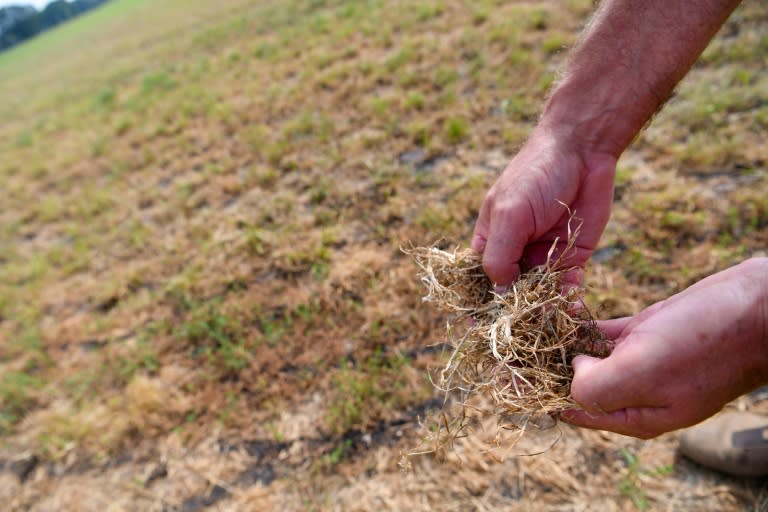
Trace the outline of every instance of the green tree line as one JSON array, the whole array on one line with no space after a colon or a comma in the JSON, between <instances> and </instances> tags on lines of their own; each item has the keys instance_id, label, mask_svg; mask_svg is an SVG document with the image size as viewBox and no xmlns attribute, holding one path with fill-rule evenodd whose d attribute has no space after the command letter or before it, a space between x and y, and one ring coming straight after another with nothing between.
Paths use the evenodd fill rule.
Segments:
<instances>
[{"instance_id":1,"label":"green tree line","mask_svg":"<svg viewBox=\"0 0 768 512\"><path fill-rule=\"evenodd\" d=\"M0 8L0 51L4 50L13 46L40 33L104 3L109 0L55 0L39 11L29 6L12 6Z\"/></svg>"}]
</instances>

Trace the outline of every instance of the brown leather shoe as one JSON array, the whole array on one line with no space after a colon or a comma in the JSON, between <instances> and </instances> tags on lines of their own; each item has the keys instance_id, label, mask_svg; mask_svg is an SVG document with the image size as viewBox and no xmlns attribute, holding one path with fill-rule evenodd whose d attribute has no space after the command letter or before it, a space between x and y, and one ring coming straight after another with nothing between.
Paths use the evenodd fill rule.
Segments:
<instances>
[{"instance_id":1,"label":"brown leather shoe","mask_svg":"<svg viewBox=\"0 0 768 512\"><path fill-rule=\"evenodd\" d=\"M680 439L680 453L707 467L736 476L761 476L768 475L768 417L745 412L728 411L720 414L700 424L681 431Z\"/></svg>"}]
</instances>

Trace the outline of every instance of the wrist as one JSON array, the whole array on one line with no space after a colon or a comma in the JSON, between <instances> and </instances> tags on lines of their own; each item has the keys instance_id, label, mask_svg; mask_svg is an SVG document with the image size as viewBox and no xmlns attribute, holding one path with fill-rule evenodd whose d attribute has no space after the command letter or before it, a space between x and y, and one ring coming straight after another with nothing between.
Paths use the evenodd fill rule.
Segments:
<instances>
[{"instance_id":1,"label":"wrist","mask_svg":"<svg viewBox=\"0 0 768 512\"><path fill-rule=\"evenodd\" d=\"M544 151L563 157L563 161L572 161L575 165L562 165L560 169L571 177L582 182L597 173L601 174L605 180L609 177L612 184L617 161L621 151L608 150L604 145L592 144L579 130L564 122L556 123L552 117L543 117L534 129L526 144L538 153Z\"/></svg>"},{"instance_id":2,"label":"wrist","mask_svg":"<svg viewBox=\"0 0 768 512\"><path fill-rule=\"evenodd\" d=\"M755 265L759 284L758 295L756 303L756 330L758 334L758 340L760 347L766 355L766 359L768 359L768 257L757 257L749 261Z\"/></svg>"},{"instance_id":3,"label":"wrist","mask_svg":"<svg viewBox=\"0 0 768 512\"><path fill-rule=\"evenodd\" d=\"M649 91L642 92L629 85L626 79L619 81L609 80L582 82L576 77L569 77L556 87L546 104L540 122L541 126L569 144L580 154L605 154L617 159L631 142L650 117L661 101Z\"/></svg>"},{"instance_id":4,"label":"wrist","mask_svg":"<svg viewBox=\"0 0 768 512\"><path fill-rule=\"evenodd\" d=\"M750 359L756 363L758 376L755 385L762 385L768 383L768 257L757 257L740 264L746 268L745 286L752 294L749 321L751 335L748 341L749 345L747 349Z\"/></svg>"}]
</instances>

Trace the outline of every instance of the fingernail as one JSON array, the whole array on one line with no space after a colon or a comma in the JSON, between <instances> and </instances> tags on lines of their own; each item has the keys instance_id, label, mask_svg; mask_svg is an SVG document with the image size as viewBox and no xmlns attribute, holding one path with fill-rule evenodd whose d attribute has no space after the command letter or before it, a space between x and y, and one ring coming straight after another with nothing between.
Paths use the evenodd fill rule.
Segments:
<instances>
[{"instance_id":1,"label":"fingernail","mask_svg":"<svg viewBox=\"0 0 768 512\"><path fill-rule=\"evenodd\" d=\"M507 293L509 291L510 287L507 285L494 285L494 293L498 295L503 295Z\"/></svg>"}]
</instances>

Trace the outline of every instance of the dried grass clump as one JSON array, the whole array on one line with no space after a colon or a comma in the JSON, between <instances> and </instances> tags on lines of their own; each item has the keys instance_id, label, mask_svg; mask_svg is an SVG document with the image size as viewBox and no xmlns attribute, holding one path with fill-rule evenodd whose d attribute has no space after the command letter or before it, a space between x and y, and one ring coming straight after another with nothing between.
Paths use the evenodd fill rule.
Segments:
<instances>
[{"instance_id":1,"label":"dried grass clump","mask_svg":"<svg viewBox=\"0 0 768 512\"><path fill-rule=\"evenodd\" d=\"M503 294L494 293L492 284L484 274L480 256L468 249L449 252L432 247L407 250L421 268L420 277L428 292L423 300L451 314L447 323L448 340L453 350L446 364L433 383L448 395L458 393L459 401L467 407L479 395L486 401L490 399L491 413L502 419L514 415L529 418L537 415L553 413L577 406L569 394L573 373L571 361L576 354L604 356L610 352L610 343L595 326L593 318L581 300L583 290L574 287L563 293L563 275L571 269L563 266L564 257L572 248L577 235L576 229L559 258L553 259L556 242L550 251L547 263L527 271ZM446 430L451 422L442 420Z\"/></svg>"}]
</instances>

